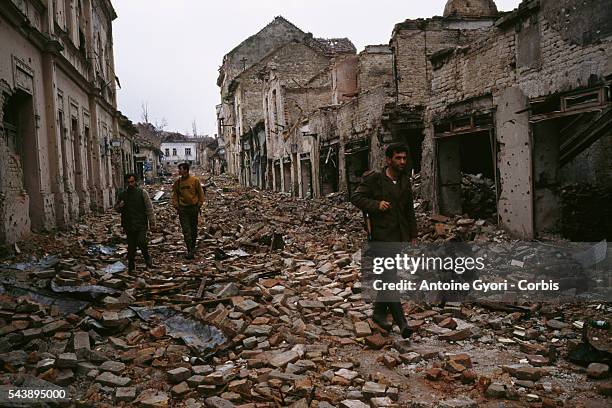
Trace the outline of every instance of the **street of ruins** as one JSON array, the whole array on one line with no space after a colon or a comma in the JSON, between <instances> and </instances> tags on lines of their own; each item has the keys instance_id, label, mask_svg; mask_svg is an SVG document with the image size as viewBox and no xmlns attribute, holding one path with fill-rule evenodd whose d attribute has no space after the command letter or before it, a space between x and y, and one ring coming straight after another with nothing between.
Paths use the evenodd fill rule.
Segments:
<instances>
[{"instance_id":1,"label":"street of ruins","mask_svg":"<svg viewBox=\"0 0 612 408\"><path fill-rule=\"evenodd\" d=\"M600 303L568 305L525 304L518 309L448 302L444 305L426 305L404 302L404 310L415 333L409 342L396 333L386 335L370 320L372 306L362 300L357 253L364 238L361 214L340 195L313 200L294 198L284 194L242 187L223 174L210 180L196 260L187 263L176 213L168 203L170 184L146 186L152 197L164 192L153 204L160 229L149 235L155 267L148 271L140 257L136 273L128 276L124 262L126 251L118 216L114 211L88 216L67 232L35 235L19 245L20 254L2 268L0 359L3 364L2 381L41 388L66 387L73 404L84 406L271 407L275 406L410 407L500 407L542 406L547 407L607 407L612 389L601 363L587 369L567 361L567 351L581 342L584 322L612 318L610 308ZM483 242L511 242L507 234L486 222L455 217L446 218L417 211L420 239L434 241L444 225L444 240L472 236ZM200 173L204 182L211 177Z\"/></svg>"},{"instance_id":2,"label":"street of ruins","mask_svg":"<svg viewBox=\"0 0 612 408\"><path fill-rule=\"evenodd\" d=\"M0 2L0 350L0 407L53 406L80 407L339 408L607 408L612 406L612 272L612 8L609 0L517 0L514 9L503 11L494 0L448 0L429 16L408 18L388 9L396 17L383 44L354 44L349 37L321 38L281 16L266 16L265 23L235 43L226 32L195 39L166 23L153 25L144 12L132 26L151 25L173 38L174 46L198 42L191 55L164 55L155 39L140 38L142 50L203 75L197 78L216 92L208 105L196 108L210 113L212 133L204 135L194 119L191 133L169 128L163 116L153 118L143 94L140 119L119 110L122 89L113 48L122 41L115 27L117 0L4 0ZM418 267L383 266L382 276L398 274L405 289L397 292L412 336L398 318L391 330L380 318L381 297L372 297L376 269L376 245L388 237L373 237L372 226L389 207L393 216L374 226L400 232L402 250L385 241L383 253L410 254L442 289L435 291L409 288ZM178 69L170 75L157 74L157 63L129 68L160 76L148 88L163 88L166 106L154 107L163 114L192 107L172 101L205 100L190 82L191 100L173 82L187 81ZM200 210L195 179L179 179L178 166L187 163L205 190L194 252L187 249L172 198L193 188L195 200L183 200L181 221ZM228 32L245 34L233 15L194 0L188 5L220 21ZM195 60L213 42L223 45L213 77ZM153 266L137 251L135 271L128 258L128 244L146 233ZM147 194L157 221L148 231L138 218L148 207ZM138 228L124 230L116 204ZM380 191L362 192L369 180L379 180ZM477 274L466 262L487 259ZM427 259L451 264L428 271ZM352 204L369 201L368 215ZM407 169L393 167L398 152ZM368 34L368 21L353 23ZM413 232L412 208L415 212L418 237ZM404 146L388 157L388 146ZM383 189L394 189L388 203ZM254 7L252 21L262 22ZM353 20L339 12L337 19Z\"/></svg>"}]
</instances>

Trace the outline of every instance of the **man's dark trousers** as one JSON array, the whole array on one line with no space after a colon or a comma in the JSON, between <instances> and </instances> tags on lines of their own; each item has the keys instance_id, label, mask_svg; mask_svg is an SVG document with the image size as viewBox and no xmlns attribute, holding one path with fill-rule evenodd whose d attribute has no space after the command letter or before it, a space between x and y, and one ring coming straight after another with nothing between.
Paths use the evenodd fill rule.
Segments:
<instances>
[{"instance_id":1,"label":"man's dark trousers","mask_svg":"<svg viewBox=\"0 0 612 408\"><path fill-rule=\"evenodd\" d=\"M186 246L189 253L195 252L196 240L197 236L198 218L199 209L197 205L191 206L180 206L178 211L179 215L179 219L183 234Z\"/></svg>"},{"instance_id":2,"label":"man's dark trousers","mask_svg":"<svg viewBox=\"0 0 612 408\"><path fill-rule=\"evenodd\" d=\"M387 310L391 313L393 319L401 331L407 327L407 323L399 296L396 291L378 291L374 303L373 317L380 322L386 322ZM386 269L381 277L383 282L388 283L393 283L398 284L400 281L398 277L396 269ZM377 255L387 258L394 258L396 254L393 250L388 251L384 250L380 246L385 244L378 241L379 248L381 249Z\"/></svg>"},{"instance_id":3,"label":"man's dark trousers","mask_svg":"<svg viewBox=\"0 0 612 408\"><path fill-rule=\"evenodd\" d=\"M135 255L138 247L140 249L147 265L151 264L151 259L149 254L148 247L147 239L146 238L147 230L134 230L130 231L126 231L128 248L128 255L127 253L129 268L131 270L133 270L135 266Z\"/></svg>"}]
</instances>

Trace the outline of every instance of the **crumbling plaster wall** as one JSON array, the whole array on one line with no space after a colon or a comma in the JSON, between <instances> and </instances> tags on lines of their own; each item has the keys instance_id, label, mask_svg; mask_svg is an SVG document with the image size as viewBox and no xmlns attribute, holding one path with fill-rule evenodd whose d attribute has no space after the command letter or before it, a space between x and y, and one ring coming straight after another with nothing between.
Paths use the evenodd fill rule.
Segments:
<instances>
[{"instance_id":1,"label":"crumbling plaster wall","mask_svg":"<svg viewBox=\"0 0 612 408\"><path fill-rule=\"evenodd\" d=\"M32 95L33 123L29 125L35 130L34 134L30 134L23 153L28 159L27 168L34 170L29 174L25 174L31 187L28 192L24 183L24 158L9 148L2 118L0 118L0 178L0 243L13 243L29 232L32 227L38 230L51 228L54 224L54 202L50 191L48 179L49 171L49 152L45 132L47 120L45 106L43 76L43 60L39 51L18 32L11 28L8 22L0 18L0 53L3 57L0 61L0 108L3 108L9 97L19 89L23 92ZM18 69L16 57L19 61L24 70Z\"/></svg>"},{"instance_id":2,"label":"crumbling plaster wall","mask_svg":"<svg viewBox=\"0 0 612 408\"><path fill-rule=\"evenodd\" d=\"M290 129L295 126L303 119L320 107L329 105L331 100L331 87L309 87L307 88L285 88L284 97L286 117L286 126Z\"/></svg>"},{"instance_id":3,"label":"crumbling plaster wall","mask_svg":"<svg viewBox=\"0 0 612 408\"><path fill-rule=\"evenodd\" d=\"M240 106L239 131L242 135L248 131L264 118L265 95L270 95L269 86L266 81L261 79L266 71L268 77L272 76L281 85L304 87L314 77L329 66L330 58L301 43L291 42L277 49L251 68L243 73L238 77L239 83L236 93L236 104ZM276 122L285 125L284 117L281 117L281 122ZM283 107L279 104L278 108L279 112L283 111ZM281 93L280 88L276 91Z\"/></svg>"},{"instance_id":4,"label":"crumbling plaster wall","mask_svg":"<svg viewBox=\"0 0 612 408\"><path fill-rule=\"evenodd\" d=\"M67 155L63 169L63 175L64 191L68 196L71 208L72 220L76 220L79 214L90 212L90 202L87 163L87 148L89 144L84 140L84 126L92 127L90 123L84 123L83 109L87 110L89 106L89 95L67 76L62 70L58 69L56 71L57 89L63 93L62 106L58 106L58 110L62 110L64 121L61 125L65 130L65 146ZM78 169L76 157L79 153L76 149L80 150L81 163ZM77 129L72 129L73 118L77 123ZM80 172L81 182L77 182L77 176Z\"/></svg>"},{"instance_id":5,"label":"crumbling plaster wall","mask_svg":"<svg viewBox=\"0 0 612 408\"><path fill-rule=\"evenodd\" d=\"M240 76L240 82L235 92L235 106L238 108L236 122L237 126L236 131L238 136L245 134L261 120L263 119L263 109L261 101L262 97L263 81L253 74L249 75Z\"/></svg>"},{"instance_id":6,"label":"crumbling plaster wall","mask_svg":"<svg viewBox=\"0 0 612 408\"><path fill-rule=\"evenodd\" d=\"M262 61L261 65L274 68L268 72L260 105L263 106L265 118L264 122L267 136L268 158L275 160L291 158L293 162L297 158L293 155L311 152L311 145L304 146L302 142L303 138L298 130L299 122L320 106L329 105L331 101L331 72L328 68L332 60L302 43L290 43L278 50L266 61ZM300 166L292 162L292 184L301 187L301 181ZM312 86L313 82L318 85L323 83L323 86Z\"/></svg>"},{"instance_id":7,"label":"crumbling plaster wall","mask_svg":"<svg viewBox=\"0 0 612 408\"><path fill-rule=\"evenodd\" d=\"M98 137L99 155L98 157L100 169L100 174L97 185L100 192L100 198L99 209L105 209L111 207L114 203L116 196L116 187L112 178L111 148L110 144L114 134L118 134L118 130L114 127L116 122L111 114L100 103L96 104L98 123Z\"/></svg>"}]
</instances>

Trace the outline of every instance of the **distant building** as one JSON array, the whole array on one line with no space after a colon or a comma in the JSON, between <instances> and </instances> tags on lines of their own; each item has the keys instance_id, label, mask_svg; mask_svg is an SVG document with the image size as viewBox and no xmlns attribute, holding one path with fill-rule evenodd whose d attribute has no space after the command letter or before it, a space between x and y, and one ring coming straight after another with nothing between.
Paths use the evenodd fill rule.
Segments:
<instances>
[{"instance_id":1,"label":"distant building","mask_svg":"<svg viewBox=\"0 0 612 408\"><path fill-rule=\"evenodd\" d=\"M185 162L192 164L201 164L197 155L198 146L198 142L186 142L179 141L175 142L164 142L161 144L161 148L163 155L163 164L176 165Z\"/></svg>"}]
</instances>

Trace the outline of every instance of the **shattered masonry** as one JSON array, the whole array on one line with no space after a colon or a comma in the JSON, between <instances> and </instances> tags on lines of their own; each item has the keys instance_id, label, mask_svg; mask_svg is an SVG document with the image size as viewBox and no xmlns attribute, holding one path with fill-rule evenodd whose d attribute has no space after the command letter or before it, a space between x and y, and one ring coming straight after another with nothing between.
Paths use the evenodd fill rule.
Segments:
<instances>
[{"instance_id":1,"label":"shattered masonry","mask_svg":"<svg viewBox=\"0 0 612 408\"><path fill-rule=\"evenodd\" d=\"M529 238L549 233L560 233L569 239L592 241L610 237L612 176L609 163L612 150L612 115L610 85L612 81L612 11L605 0L523 1L515 11L500 14L492 0L472 1L449 0L442 17L404 21L395 25L389 45L371 45L358 55L348 39L316 40L280 16L227 54L220 69L221 103L218 107L218 131L225 141L229 172L239 177L241 184L287 192L300 197L318 197L343 190L350 193L365 171L381 166L382 147L392 141L401 141L410 145L413 170L421 175L421 194L436 213L451 215L472 211L463 186L467 179L482 179L492 186L492 208L486 209L495 222L517 237ZM585 225L583 214L591 214Z\"/></svg>"}]
</instances>

